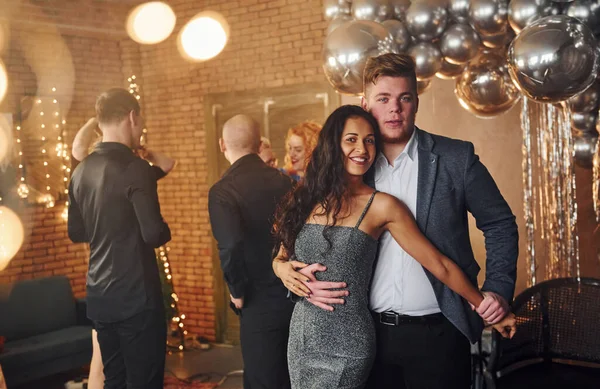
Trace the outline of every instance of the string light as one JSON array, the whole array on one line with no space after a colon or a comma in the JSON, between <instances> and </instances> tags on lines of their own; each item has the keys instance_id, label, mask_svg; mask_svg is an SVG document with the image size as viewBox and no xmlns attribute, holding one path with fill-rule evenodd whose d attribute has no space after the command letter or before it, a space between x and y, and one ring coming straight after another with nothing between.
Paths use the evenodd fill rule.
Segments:
<instances>
[{"instance_id":1,"label":"string light","mask_svg":"<svg viewBox=\"0 0 600 389\"><path fill-rule=\"evenodd\" d=\"M60 123L62 124L62 129L60 124L55 124L56 129L61 129L57 138L57 142L56 151L57 155L61 160L62 164L61 169L63 173L63 186L64 184L63 192L66 198L68 198L68 180L70 173L71 169L67 165L70 159L69 156L68 144L66 142L66 120L62 119ZM61 214L61 218L66 221L68 218L68 200L65 200L64 208ZM54 98L53 103L57 105L58 100ZM54 116L58 117L60 112L56 111ZM53 87L53 91L57 90Z\"/></svg>"},{"instance_id":2,"label":"string light","mask_svg":"<svg viewBox=\"0 0 600 389\"><path fill-rule=\"evenodd\" d=\"M137 76L133 75L127 79L128 83L129 83L128 88L130 93L139 101L141 100L140 87L137 83L136 81L136 77ZM147 129L143 128L141 139L141 145L144 146L147 142Z\"/></svg>"},{"instance_id":3,"label":"string light","mask_svg":"<svg viewBox=\"0 0 600 389\"><path fill-rule=\"evenodd\" d=\"M174 323L175 331L179 332L180 344L176 347L180 350L184 350L185 346L185 337L188 333L183 322L186 317L185 314L180 314L177 303L178 303L179 299L173 288L172 279L170 272L170 265L167 253L171 250L169 247L162 246L158 248L158 256L163 264L163 270L165 274L166 282L172 292L170 295L171 301L170 305L172 309L173 315L170 322Z\"/></svg>"},{"instance_id":4,"label":"string light","mask_svg":"<svg viewBox=\"0 0 600 389\"><path fill-rule=\"evenodd\" d=\"M50 181L51 176L49 173L49 162L49 157L47 151L47 145L48 141L45 130L46 126L45 123L41 123L40 126L42 133L41 139L42 141L42 148L41 153L43 157L44 174L46 181L45 189L47 193L42 194L37 200L46 204L46 208L51 208L55 206L55 199L51 192L51 179ZM41 99L37 99L38 104L42 104L43 100ZM44 118L44 111L40 111L40 116ZM52 88L53 92L56 88Z\"/></svg>"},{"instance_id":5,"label":"string light","mask_svg":"<svg viewBox=\"0 0 600 389\"><path fill-rule=\"evenodd\" d=\"M176 348L182 352L185 348L185 337L188 333L183 322L186 316L183 314L179 314L178 303L179 299L177 295L174 291L170 263L168 257L169 247L165 246L161 246L157 249L158 253L158 257L163 265L162 267L165 277L165 283L169 286L169 290L173 291L170 295L170 306L172 309L173 315L171 318L171 323L176 323L175 329L179 334L180 343ZM129 92L139 101L141 100L140 87L136 81L136 76L132 75L127 79ZM141 145L145 145L147 142L147 129L144 127L141 139Z\"/></svg>"},{"instance_id":6,"label":"string light","mask_svg":"<svg viewBox=\"0 0 600 389\"><path fill-rule=\"evenodd\" d=\"M22 151L21 138L20 140L21 132L21 126L16 126L17 142L18 146L19 164L18 166L19 170L19 185L17 189L17 192L20 198L25 199L29 196L29 188L25 181L25 171L23 162Z\"/></svg>"}]
</instances>

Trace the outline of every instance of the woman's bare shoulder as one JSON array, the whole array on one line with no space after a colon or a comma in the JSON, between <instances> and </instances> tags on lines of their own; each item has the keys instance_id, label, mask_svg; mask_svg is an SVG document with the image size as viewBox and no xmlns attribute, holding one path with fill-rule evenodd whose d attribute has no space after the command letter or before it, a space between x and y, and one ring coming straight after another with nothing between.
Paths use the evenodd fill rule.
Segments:
<instances>
[{"instance_id":1,"label":"woman's bare shoulder","mask_svg":"<svg viewBox=\"0 0 600 389\"><path fill-rule=\"evenodd\" d=\"M379 216L385 219L388 219L399 213L403 213L410 212L404 202L403 202L394 196L386 193L378 192L375 196L372 205L373 211Z\"/></svg>"}]
</instances>

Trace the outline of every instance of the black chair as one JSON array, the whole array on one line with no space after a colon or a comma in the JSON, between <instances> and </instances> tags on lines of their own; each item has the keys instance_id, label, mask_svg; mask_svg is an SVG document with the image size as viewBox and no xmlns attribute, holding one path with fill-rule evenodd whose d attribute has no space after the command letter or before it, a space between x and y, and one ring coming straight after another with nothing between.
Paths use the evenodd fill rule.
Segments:
<instances>
[{"instance_id":1,"label":"black chair","mask_svg":"<svg viewBox=\"0 0 600 389\"><path fill-rule=\"evenodd\" d=\"M518 388L536 389L567 388L600 388L600 280L588 278L563 278L546 281L527 289L515 299L512 308L517 318L517 332L513 339L505 339L493 331L491 354L484 373L487 389Z\"/></svg>"}]
</instances>

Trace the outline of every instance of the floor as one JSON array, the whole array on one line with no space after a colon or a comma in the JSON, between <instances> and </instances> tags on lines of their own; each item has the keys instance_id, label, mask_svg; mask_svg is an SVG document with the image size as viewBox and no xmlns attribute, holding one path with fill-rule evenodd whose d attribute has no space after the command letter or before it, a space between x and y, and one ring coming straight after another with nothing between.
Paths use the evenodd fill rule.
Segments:
<instances>
[{"instance_id":1,"label":"floor","mask_svg":"<svg viewBox=\"0 0 600 389\"><path fill-rule=\"evenodd\" d=\"M193 350L180 353L176 353L167 356L166 367L166 373L170 374L182 379L193 380L200 380L203 382L221 382L218 389L242 389L243 386L242 381L241 370L243 366L240 347L236 346L213 344L209 350Z\"/></svg>"},{"instance_id":2,"label":"floor","mask_svg":"<svg viewBox=\"0 0 600 389\"><path fill-rule=\"evenodd\" d=\"M243 366L240 347L220 344L211 344L210 350L192 349L167 355L165 370L165 375L173 375L183 380L220 383L217 387L221 389L243 389L241 370ZM71 380L78 380L87 375L85 370L66 373L9 389L65 389L65 383Z\"/></svg>"}]
</instances>

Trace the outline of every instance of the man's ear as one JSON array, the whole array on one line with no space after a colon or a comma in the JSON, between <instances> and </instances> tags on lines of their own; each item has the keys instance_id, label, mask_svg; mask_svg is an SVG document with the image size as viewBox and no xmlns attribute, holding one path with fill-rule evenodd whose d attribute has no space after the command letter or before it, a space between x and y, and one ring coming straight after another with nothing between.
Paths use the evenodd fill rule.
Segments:
<instances>
[{"instance_id":1,"label":"man's ear","mask_svg":"<svg viewBox=\"0 0 600 389\"><path fill-rule=\"evenodd\" d=\"M136 114L134 110L131 110L128 116L129 122L132 128L135 127L139 119L138 115Z\"/></svg>"},{"instance_id":2,"label":"man's ear","mask_svg":"<svg viewBox=\"0 0 600 389\"><path fill-rule=\"evenodd\" d=\"M225 143L223 139L224 138L219 138L219 143L220 151L223 153L225 153L226 149Z\"/></svg>"},{"instance_id":3,"label":"man's ear","mask_svg":"<svg viewBox=\"0 0 600 389\"><path fill-rule=\"evenodd\" d=\"M361 106L363 109L364 110L368 112L368 109L366 97L364 96L365 95L361 96Z\"/></svg>"}]
</instances>

